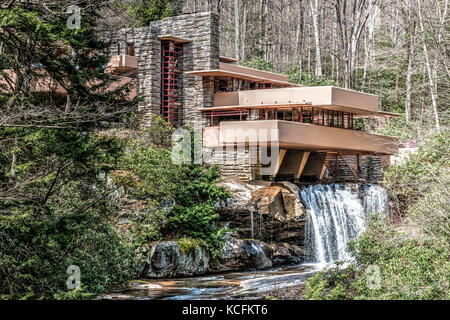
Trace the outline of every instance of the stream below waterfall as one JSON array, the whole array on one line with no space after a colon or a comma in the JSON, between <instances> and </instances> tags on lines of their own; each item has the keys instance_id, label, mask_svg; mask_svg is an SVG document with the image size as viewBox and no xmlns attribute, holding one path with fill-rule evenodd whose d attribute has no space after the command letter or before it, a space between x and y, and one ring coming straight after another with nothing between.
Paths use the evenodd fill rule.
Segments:
<instances>
[{"instance_id":1,"label":"stream below waterfall","mask_svg":"<svg viewBox=\"0 0 450 320\"><path fill-rule=\"evenodd\" d=\"M264 271L229 272L225 273L183 278L152 279L135 281L132 285L131 288L99 297L99 299L118 300L149 300L153 299L168 300L197 300L220 299L238 299L247 298L256 299L265 297L269 291L276 290L286 287L302 284L306 278L314 274L317 270L314 265L306 264L294 266L286 267Z\"/></svg>"},{"instance_id":2,"label":"stream below waterfall","mask_svg":"<svg viewBox=\"0 0 450 320\"><path fill-rule=\"evenodd\" d=\"M215 299L263 298L268 292L291 286L300 285L309 277L319 270L331 265L337 261L352 260L346 248L349 241L359 236L365 229L369 216L376 213L387 214L387 193L382 187L374 184L332 184L330 185L312 185L298 189L301 199L306 208L305 253L304 259L308 263L262 271L231 272L192 277L139 280L133 283L129 289L99 297L99 299L137 299L141 300L156 299L174 299L178 300ZM250 210L252 223L254 211ZM252 237L254 226L251 222Z\"/></svg>"}]
</instances>

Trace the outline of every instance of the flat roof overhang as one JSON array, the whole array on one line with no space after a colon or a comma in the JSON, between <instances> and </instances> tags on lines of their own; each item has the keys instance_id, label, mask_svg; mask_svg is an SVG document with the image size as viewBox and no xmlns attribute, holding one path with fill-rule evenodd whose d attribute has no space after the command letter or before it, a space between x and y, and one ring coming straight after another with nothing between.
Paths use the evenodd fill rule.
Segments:
<instances>
[{"instance_id":1,"label":"flat roof overhang","mask_svg":"<svg viewBox=\"0 0 450 320\"><path fill-rule=\"evenodd\" d=\"M219 69L214 69L194 71L189 71L185 73L188 75L207 77L226 77L237 78L246 80L254 82L265 83L269 83L286 86L297 87L301 87L301 85L288 82L288 77L286 76L270 72L258 70L250 68L244 67L234 64L219 62Z\"/></svg>"},{"instance_id":2,"label":"flat roof overhang","mask_svg":"<svg viewBox=\"0 0 450 320\"><path fill-rule=\"evenodd\" d=\"M398 148L399 140L395 137L371 134L360 131L301 123L279 120L258 120L254 121L237 121L221 122L219 126L213 127L205 127L203 133L203 139L204 147L210 148L223 147L230 145L261 145L267 142L267 145L278 144L279 148L295 150L329 152L337 151L349 153L381 154L385 154L389 155L398 153Z\"/></svg>"},{"instance_id":3,"label":"flat roof overhang","mask_svg":"<svg viewBox=\"0 0 450 320\"><path fill-rule=\"evenodd\" d=\"M242 109L263 108L290 108L302 106L311 107L319 107L326 109L341 111L356 114L368 116L399 116L399 114L381 111L378 110L378 97L375 95L363 93L352 90L345 89L329 86L322 86L320 87L311 87L251 90L236 92L223 92L214 94L214 107L203 108L204 111L214 111L244 108Z\"/></svg>"},{"instance_id":4,"label":"flat roof overhang","mask_svg":"<svg viewBox=\"0 0 450 320\"><path fill-rule=\"evenodd\" d=\"M246 80L254 82L266 83L270 83L280 85L301 86L297 84L293 84L288 82L275 80L267 78L255 76L250 75L241 73L222 70L216 69L211 70L191 71L186 72L187 75L190 75L206 77L226 77L237 78Z\"/></svg>"},{"instance_id":5,"label":"flat roof overhang","mask_svg":"<svg viewBox=\"0 0 450 320\"><path fill-rule=\"evenodd\" d=\"M166 35L161 35L157 36L158 39L162 41L172 41L176 43L187 43L192 41L189 39L176 36L169 34L164 34Z\"/></svg>"},{"instance_id":6,"label":"flat roof overhang","mask_svg":"<svg viewBox=\"0 0 450 320\"><path fill-rule=\"evenodd\" d=\"M219 60L220 62L229 63L237 63L238 61L237 59L229 57L221 56L219 56Z\"/></svg>"}]
</instances>

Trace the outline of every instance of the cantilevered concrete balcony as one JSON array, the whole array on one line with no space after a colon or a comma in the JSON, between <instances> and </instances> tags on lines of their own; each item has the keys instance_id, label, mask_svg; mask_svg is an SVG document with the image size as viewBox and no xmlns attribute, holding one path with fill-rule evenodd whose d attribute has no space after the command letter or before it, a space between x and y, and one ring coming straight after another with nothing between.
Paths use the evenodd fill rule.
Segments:
<instances>
[{"instance_id":1,"label":"cantilevered concrete balcony","mask_svg":"<svg viewBox=\"0 0 450 320\"><path fill-rule=\"evenodd\" d=\"M39 69L34 71L36 75L32 79L30 83L30 92L36 93L39 92L45 94L54 94L64 96L66 96L66 90L43 69ZM4 70L5 76L6 77L0 76L0 85L4 85L4 89L0 89L0 92L6 94L10 94L15 90L12 90L11 86L14 88L17 82L17 75L11 70Z\"/></svg>"},{"instance_id":2,"label":"cantilevered concrete balcony","mask_svg":"<svg viewBox=\"0 0 450 320\"><path fill-rule=\"evenodd\" d=\"M302 123L280 120L257 120L253 121L222 121L219 126L205 127L203 133L203 145L207 148L211 148L224 147L230 145L240 145L245 144L256 145L269 144L278 144L280 149L286 149L308 151L326 152L331 151L340 151L348 153L385 154L389 155L397 153L399 140L394 137L371 134L360 131Z\"/></svg>"},{"instance_id":3,"label":"cantilevered concrete balcony","mask_svg":"<svg viewBox=\"0 0 450 320\"><path fill-rule=\"evenodd\" d=\"M44 69L35 70L35 75L32 79L30 85L30 92L51 95L55 94L63 97L67 96L67 92L61 84L57 81ZM131 100L136 97L136 79L128 77L119 76L117 80L110 83L109 87L105 91L110 92L125 85L130 85L130 91L126 97ZM0 75L0 93L5 94L10 94L15 90L11 89L16 86L17 80L17 75L11 70L5 70L4 72L8 80L4 77ZM94 85L98 83L98 81L94 81Z\"/></svg>"},{"instance_id":4,"label":"cantilevered concrete balcony","mask_svg":"<svg viewBox=\"0 0 450 320\"><path fill-rule=\"evenodd\" d=\"M214 108L209 108L208 111L242 108L246 109L270 107L309 106L316 107L361 115L375 115L382 116L397 115L391 113L379 111L378 103L379 105L378 97L375 95L329 86L323 86L319 87L286 88L265 90L251 90L235 92L219 92L214 95Z\"/></svg>"},{"instance_id":5,"label":"cantilevered concrete balcony","mask_svg":"<svg viewBox=\"0 0 450 320\"><path fill-rule=\"evenodd\" d=\"M138 68L138 61L139 61L138 57L126 55L114 55L116 56L112 56L110 61L107 66L107 70L111 70L114 73L119 73L128 71L135 70Z\"/></svg>"}]
</instances>

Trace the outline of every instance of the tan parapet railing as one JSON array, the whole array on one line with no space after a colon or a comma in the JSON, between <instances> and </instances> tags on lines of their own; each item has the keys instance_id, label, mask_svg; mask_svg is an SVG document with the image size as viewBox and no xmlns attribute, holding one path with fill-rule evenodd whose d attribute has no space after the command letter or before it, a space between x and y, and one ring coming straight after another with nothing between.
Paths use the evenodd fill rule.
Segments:
<instances>
[{"instance_id":1,"label":"tan parapet railing","mask_svg":"<svg viewBox=\"0 0 450 320\"><path fill-rule=\"evenodd\" d=\"M138 64L139 58L135 56L123 55L114 55L116 56L112 56L110 61L107 65L106 68L106 72L111 71L116 73L117 72L122 72L131 70L135 70L138 68Z\"/></svg>"},{"instance_id":2,"label":"tan parapet railing","mask_svg":"<svg viewBox=\"0 0 450 320\"><path fill-rule=\"evenodd\" d=\"M398 153L398 146L399 142L398 138L367 133L359 131L349 130L339 128L319 126L305 123L301 123L279 120L258 120L256 121L225 121L220 123L219 126L205 127L203 131L203 139L204 147L209 148L223 147L228 145L247 144L278 144L280 148L309 151L337 151L380 154L385 154L389 155Z\"/></svg>"},{"instance_id":3,"label":"tan parapet railing","mask_svg":"<svg viewBox=\"0 0 450 320\"><path fill-rule=\"evenodd\" d=\"M280 106L297 106L302 105L320 107L358 114L371 114L379 112L379 101L377 95L368 94L346 89L329 86L324 86L320 87L285 88L265 90L245 90L247 91L216 93L214 96L214 107L233 108L236 106L245 107L267 107L271 106L275 107Z\"/></svg>"}]
</instances>

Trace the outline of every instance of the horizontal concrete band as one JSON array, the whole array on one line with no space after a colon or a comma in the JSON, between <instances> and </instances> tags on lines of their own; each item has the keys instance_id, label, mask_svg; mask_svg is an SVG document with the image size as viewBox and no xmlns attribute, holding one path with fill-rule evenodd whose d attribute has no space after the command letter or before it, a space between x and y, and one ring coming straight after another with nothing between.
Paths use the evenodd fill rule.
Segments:
<instances>
[{"instance_id":1,"label":"horizontal concrete band","mask_svg":"<svg viewBox=\"0 0 450 320\"><path fill-rule=\"evenodd\" d=\"M208 148L221 147L229 145L249 144L266 145L278 144L279 148L310 151L340 151L381 154L396 154L398 151L398 138L367 133L359 131L330 127L319 126L310 124L292 122L280 120L256 120L258 121L226 122L221 122L219 126L213 127L205 127L203 133L203 145Z\"/></svg>"}]
</instances>

